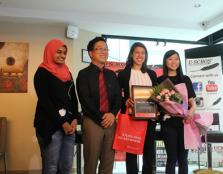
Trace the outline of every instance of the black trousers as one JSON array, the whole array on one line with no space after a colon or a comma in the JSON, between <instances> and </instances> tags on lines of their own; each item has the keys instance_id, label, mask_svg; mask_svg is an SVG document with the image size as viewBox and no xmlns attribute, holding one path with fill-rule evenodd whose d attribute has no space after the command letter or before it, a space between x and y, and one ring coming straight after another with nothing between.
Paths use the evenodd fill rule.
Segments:
<instances>
[{"instance_id":1,"label":"black trousers","mask_svg":"<svg viewBox=\"0 0 223 174\"><path fill-rule=\"evenodd\" d=\"M155 130L156 122L150 121L149 122L147 129L145 140L143 155L143 159L142 174L152 174L153 172L155 161L154 163L155 155L155 134ZM137 155L129 153L127 153L126 156L126 168L127 174L138 174L138 166Z\"/></svg>"},{"instance_id":2,"label":"black trousers","mask_svg":"<svg viewBox=\"0 0 223 174\"><path fill-rule=\"evenodd\" d=\"M188 174L188 150L185 150L184 145L184 128L183 123L181 118L171 118L167 120L162 124L162 130L163 138L167 154L166 174L175 174L175 168L178 161L178 173L181 174ZM166 125L165 123L166 121Z\"/></svg>"}]
</instances>

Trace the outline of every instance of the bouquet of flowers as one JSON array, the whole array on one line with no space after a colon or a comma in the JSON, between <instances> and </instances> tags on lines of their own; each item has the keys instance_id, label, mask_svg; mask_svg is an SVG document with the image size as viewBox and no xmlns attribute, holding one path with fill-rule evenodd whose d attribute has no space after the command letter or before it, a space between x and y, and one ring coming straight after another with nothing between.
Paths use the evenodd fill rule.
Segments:
<instances>
[{"instance_id":1,"label":"bouquet of flowers","mask_svg":"<svg viewBox=\"0 0 223 174\"><path fill-rule=\"evenodd\" d=\"M165 113L170 115L173 116L183 116L185 112L184 108L183 107L183 97L179 92L171 81L167 78L167 79L163 81L160 85L153 87L153 92L152 99L157 102L159 106L163 109Z\"/></svg>"}]
</instances>

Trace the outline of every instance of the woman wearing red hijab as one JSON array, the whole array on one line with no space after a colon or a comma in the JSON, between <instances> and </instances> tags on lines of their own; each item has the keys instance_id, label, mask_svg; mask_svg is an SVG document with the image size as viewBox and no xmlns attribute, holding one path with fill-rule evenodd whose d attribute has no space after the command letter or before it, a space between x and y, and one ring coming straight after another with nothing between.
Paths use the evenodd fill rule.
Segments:
<instances>
[{"instance_id":1,"label":"woman wearing red hijab","mask_svg":"<svg viewBox=\"0 0 223 174\"><path fill-rule=\"evenodd\" d=\"M39 144L41 153L42 161L42 174L69 174L73 163L74 150L75 138L75 132L77 123L78 113L78 104L75 89L74 83L69 70L65 63L67 52L67 46L60 40L56 39L49 41L45 47L43 61L40 65L35 74L34 79L34 84L38 99L35 116L34 125L36 130L36 134Z\"/></svg>"}]
</instances>

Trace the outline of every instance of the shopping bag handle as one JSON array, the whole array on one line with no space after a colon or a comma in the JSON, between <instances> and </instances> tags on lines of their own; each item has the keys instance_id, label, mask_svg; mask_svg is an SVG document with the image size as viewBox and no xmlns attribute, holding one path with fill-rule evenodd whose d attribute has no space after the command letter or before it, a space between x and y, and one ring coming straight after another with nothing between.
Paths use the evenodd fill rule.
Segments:
<instances>
[{"instance_id":1,"label":"shopping bag handle","mask_svg":"<svg viewBox=\"0 0 223 174\"><path fill-rule=\"evenodd\" d=\"M126 109L125 114L129 115L129 107L126 106Z\"/></svg>"}]
</instances>

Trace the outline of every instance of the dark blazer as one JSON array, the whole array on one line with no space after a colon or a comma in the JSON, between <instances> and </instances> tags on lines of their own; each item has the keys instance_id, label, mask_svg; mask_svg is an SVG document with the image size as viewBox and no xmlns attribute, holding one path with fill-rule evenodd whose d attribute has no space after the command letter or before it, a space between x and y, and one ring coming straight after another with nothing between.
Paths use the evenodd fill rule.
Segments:
<instances>
[{"instance_id":1,"label":"dark blazer","mask_svg":"<svg viewBox=\"0 0 223 174\"><path fill-rule=\"evenodd\" d=\"M92 64L89 65L89 66L81 70L78 74L77 81L76 80L77 88L77 92L84 116L86 116L90 118L98 124L100 125L100 124L102 120L103 113L100 112L99 108L100 108L99 87L99 69L96 65ZM104 68L104 72L105 84L107 89L109 106L109 112L114 113L112 114L116 115L120 109L121 105L121 94L118 82L116 75L113 71Z\"/></svg>"},{"instance_id":2,"label":"dark blazer","mask_svg":"<svg viewBox=\"0 0 223 174\"><path fill-rule=\"evenodd\" d=\"M118 75L119 84L122 91L122 103L121 112L124 113L125 113L126 109L125 103L127 99L128 99L130 95L129 88L129 82L131 74L131 69L130 67L126 67L125 69L121 71ZM153 70L147 69L147 72L150 77L153 86L156 85L157 85L157 78L156 74ZM123 93L124 91L124 95Z\"/></svg>"}]
</instances>

